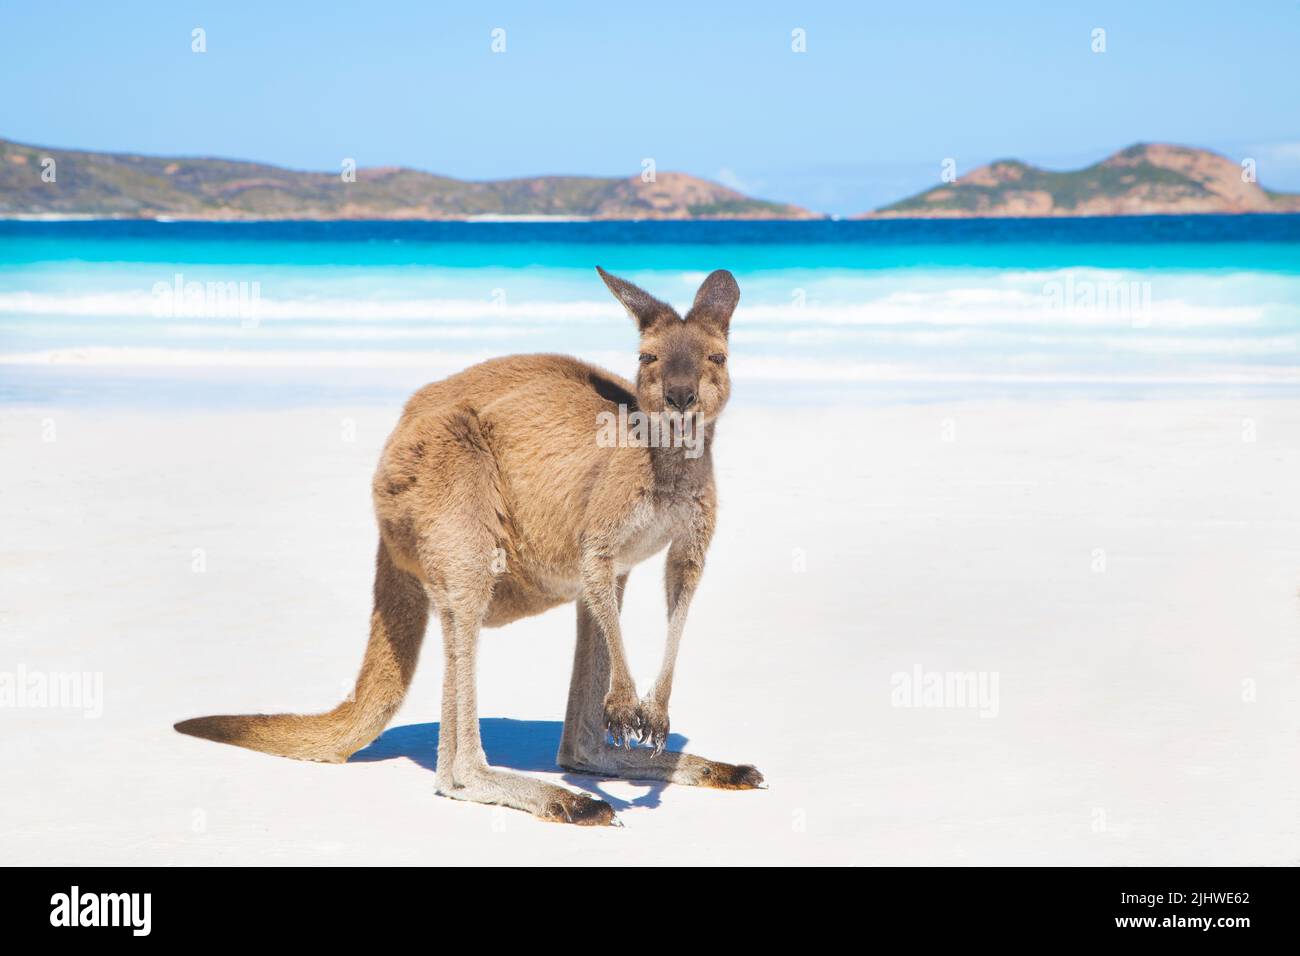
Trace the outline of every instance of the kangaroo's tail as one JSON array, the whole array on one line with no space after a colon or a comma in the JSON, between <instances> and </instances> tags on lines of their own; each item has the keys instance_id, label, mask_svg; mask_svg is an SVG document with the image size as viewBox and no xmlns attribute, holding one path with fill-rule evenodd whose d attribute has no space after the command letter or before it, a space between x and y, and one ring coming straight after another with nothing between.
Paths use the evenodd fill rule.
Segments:
<instances>
[{"instance_id":1,"label":"kangaroo's tail","mask_svg":"<svg viewBox=\"0 0 1300 956\"><path fill-rule=\"evenodd\" d=\"M182 733L286 757L339 763L378 737L404 699L412 679L429 614L429 598L418 579L395 566L382 540L378 554L370 635L363 662L352 696L327 713L315 715L240 715L199 717L175 723L175 729Z\"/></svg>"}]
</instances>

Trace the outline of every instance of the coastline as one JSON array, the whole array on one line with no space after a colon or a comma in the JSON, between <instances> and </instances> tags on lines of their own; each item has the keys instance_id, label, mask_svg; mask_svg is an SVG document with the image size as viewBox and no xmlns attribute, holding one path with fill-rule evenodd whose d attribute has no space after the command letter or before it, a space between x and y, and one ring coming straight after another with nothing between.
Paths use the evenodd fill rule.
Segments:
<instances>
[{"instance_id":1,"label":"coastline","mask_svg":"<svg viewBox=\"0 0 1300 956\"><path fill-rule=\"evenodd\" d=\"M977 221L1010 222L1053 220L1087 221L1194 218L1300 217L1300 210L1187 211L1167 210L1101 214L1075 214L1061 211L1024 215L952 214L940 211L922 215L873 212L845 216L831 214L789 218L760 216L614 217L567 215L487 215L427 217L419 216L358 217L346 216L227 216L148 215L138 216L62 213L0 213L0 223L117 222L245 224L269 223L280 224L303 223L482 223L486 224L609 223L766 223L871 222L878 221L901 222Z\"/></svg>"}]
</instances>

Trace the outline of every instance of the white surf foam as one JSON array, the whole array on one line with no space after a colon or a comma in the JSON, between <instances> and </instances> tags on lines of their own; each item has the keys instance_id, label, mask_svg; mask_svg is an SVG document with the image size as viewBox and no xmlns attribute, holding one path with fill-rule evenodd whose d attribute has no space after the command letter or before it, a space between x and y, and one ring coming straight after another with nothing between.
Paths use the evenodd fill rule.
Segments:
<instances>
[{"instance_id":1,"label":"white surf foam","mask_svg":"<svg viewBox=\"0 0 1300 956\"><path fill-rule=\"evenodd\" d=\"M736 379L852 383L883 382L1013 383L1176 384L1249 384L1300 385L1300 368L1293 366L1226 366L1170 372L1140 370L1117 373L1050 368L1039 371L949 369L912 363L862 362L754 356L733 364ZM354 368L359 369L418 368L443 375L494 356L491 351L401 351L367 350L309 351L207 350L154 348L89 347L0 354L0 365L46 366L59 365L115 367L294 368ZM625 353L591 352L579 353L585 360L630 375L632 362ZM1047 356L1020 356L1025 360Z\"/></svg>"}]
</instances>

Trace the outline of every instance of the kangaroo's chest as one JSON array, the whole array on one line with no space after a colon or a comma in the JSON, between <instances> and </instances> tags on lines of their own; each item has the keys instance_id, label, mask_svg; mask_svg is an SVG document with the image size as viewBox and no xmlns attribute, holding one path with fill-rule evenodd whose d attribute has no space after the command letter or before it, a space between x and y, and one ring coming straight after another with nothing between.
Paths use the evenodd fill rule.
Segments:
<instances>
[{"instance_id":1,"label":"kangaroo's chest","mask_svg":"<svg viewBox=\"0 0 1300 956\"><path fill-rule=\"evenodd\" d=\"M623 573L666 548L689 517L692 504L688 500L672 497L662 497L647 501L639 507L630 518L623 543L615 557L616 570Z\"/></svg>"}]
</instances>

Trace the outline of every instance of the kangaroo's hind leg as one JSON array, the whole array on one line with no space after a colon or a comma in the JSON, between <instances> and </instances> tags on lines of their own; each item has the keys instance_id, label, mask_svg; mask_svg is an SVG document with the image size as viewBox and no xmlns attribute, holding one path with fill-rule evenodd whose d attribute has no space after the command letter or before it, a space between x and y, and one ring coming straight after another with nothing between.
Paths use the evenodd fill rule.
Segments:
<instances>
[{"instance_id":1,"label":"kangaroo's hind leg","mask_svg":"<svg viewBox=\"0 0 1300 956\"><path fill-rule=\"evenodd\" d=\"M603 699L609 684L609 658L600 628L582 601L577 601L578 621L574 665L567 711L557 762L563 768L575 772L642 780L661 780L674 783L726 789L753 789L763 785L763 776L753 766L731 764L666 749L657 755L651 747L615 747L607 738L603 713ZM618 582L621 595L625 577Z\"/></svg>"},{"instance_id":2,"label":"kangaroo's hind leg","mask_svg":"<svg viewBox=\"0 0 1300 956\"><path fill-rule=\"evenodd\" d=\"M614 812L609 804L523 774L495 769L488 764L481 743L476 703L476 649L479 627L472 609L461 605L459 609L443 615L447 678L444 684L443 727L447 727L448 713L454 711L454 753L449 774L442 764L449 754L440 739L437 776L439 792L451 798L483 803L504 805L525 811L545 820L586 825L606 825L614 822ZM455 696L450 705L446 697L449 692Z\"/></svg>"},{"instance_id":3,"label":"kangaroo's hind leg","mask_svg":"<svg viewBox=\"0 0 1300 956\"><path fill-rule=\"evenodd\" d=\"M489 767L481 742L476 696L476 660L480 627L491 603L497 554L505 534L496 463L471 411L449 415L442 423L446 433L427 439L436 445L439 479L420 506L419 536L413 543L413 556L431 593L443 629L445 669L437 768L438 793L455 799L514 807L551 821L593 825L611 824L616 819L609 803L521 774Z\"/></svg>"}]
</instances>

